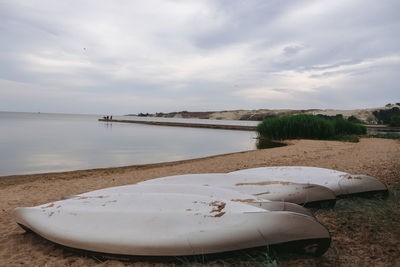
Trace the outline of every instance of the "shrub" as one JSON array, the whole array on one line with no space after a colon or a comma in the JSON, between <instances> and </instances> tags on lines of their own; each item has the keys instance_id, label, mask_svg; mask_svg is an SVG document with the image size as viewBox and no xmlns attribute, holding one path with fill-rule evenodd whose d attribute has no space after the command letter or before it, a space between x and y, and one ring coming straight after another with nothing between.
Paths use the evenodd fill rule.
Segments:
<instances>
[{"instance_id":1,"label":"shrub","mask_svg":"<svg viewBox=\"0 0 400 267\"><path fill-rule=\"evenodd\" d=\"M391 121L391 117L396 115L400 115L400 110L398 107L394 107L391 109L386 109L375 111L374 110L373 115L377 118L378 122L378 123L385 124L389 124Z\"/></svg>"},{"instance_id":2,"label":"shrub","mask_svg":"<svg viewBox=\"0 0 400 267\"><path fill-rule=\"evenodd\" d=\"M342 117L338 116L327 118L324 116L305 114L300 114L298 115L291 115L278 118L268 118L258 125L257 132L263 137L277 140L303 138L304 139L337 139L338 136L351 135L358 135L366 133L366 129L364 126L346 121Z\"/></svg>"},{"instance_id":3,"label":"shrub","mask_svg":"<svg viewBox=\"0 0 400 267\"><path fill-rule=\"evenodd\" d=\"M393 115L391 118L390 122L390 126L395 127L400 127L400 115Z\"/></svg>"},{"instance_id":4,"label":"shrub","mask_svg":"<svg viewBox=\"0 0 400 267\"><path fill-rule=\"evenodd\" d=\"M366 127L359 124L350 122L343 119L334 119L333 122L335 131L335 135L350 135L355 134L357 135L366 134Z\"/></svg>"},{"instance_id":5,"label":"shrub","mask_svg":"<svg viewBox=\"0 0 400 267\"><path fill-rule=\"evenodd\" d=\"M348 118L347 120L354 123L362 123L362 121L355 116L353 115L349 117Z\"/></svg>"},{"instance_id":6,"label":"shrub","mask_svg":"<svg viewBox=\"0 0 400 267\"><path fill-rule=\"evenodd\" d=\"M330 120L339 119L343 118L343 115L341 114L337 114L334 116L325 115L321 114L317 114L316 116Z\"/></svg>"}]
</instances>

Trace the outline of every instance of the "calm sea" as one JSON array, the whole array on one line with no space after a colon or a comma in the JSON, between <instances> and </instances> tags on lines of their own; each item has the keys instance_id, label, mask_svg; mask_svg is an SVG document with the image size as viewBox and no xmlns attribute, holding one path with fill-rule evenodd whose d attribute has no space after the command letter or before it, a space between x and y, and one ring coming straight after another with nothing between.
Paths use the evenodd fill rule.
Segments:
<instances>
[{"instance_id":1,"label":"calm sea","mask_svg":"<svg viewBox=\"0 0 400 267\"><path fill-rule=\"evenodd\" d=\"M0 176L19 174L25 174L120 166L172 161L256 149L255 132L178 127L156 126L128 123L109 123L97 121L102 116L30 113L0 112Z\"/></svg>"}]
</instances>

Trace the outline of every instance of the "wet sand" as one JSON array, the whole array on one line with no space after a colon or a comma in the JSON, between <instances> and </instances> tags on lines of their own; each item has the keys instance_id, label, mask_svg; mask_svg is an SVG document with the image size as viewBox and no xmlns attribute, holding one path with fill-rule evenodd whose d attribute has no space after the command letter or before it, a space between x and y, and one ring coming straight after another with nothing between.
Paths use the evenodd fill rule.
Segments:
<instances>
[{"instance_id":1,"label":"wet sand","mask_svg":"<svg viewBox=\"0 0 400 267\"><path fill-rule=\"evenodd\" d=\"M97 189L113 186L136 183L140 181L165 176L192 173L227 172L241 169L265 166L312 166L329 168L356 174L365 174L373 176L385 182L390 189L400 178L400 140L394 140L370 138L362 138L359 143L346 143L342 142L302 140L289 141L290 145L285 147L237 153L184 161L146 165L56 173L0 177L0 266L16 266L20 265L37 266L110 266L142 265L154 266L154 264L140 261L132 262L123 262L116 260L100 261L93 257L87 257L65 249L30 233L26 234L12 219L12 210L17 206L33 206L53 201L60 200L63 196L81 193ZM363 259L362 263L395 265L399 264L400 241L394 236L389 240L381 240L372 250L370 244L359 244L347 239L344 233L338 232L333 229L332 236L335 243L340 244L341 251L333 263L331 256L333 252L329 251L319 259L294 259L296 263L326 265L345 263L352 257L359 257ZM386 252L385 244L389 243L394 252ZM331 229L330 222L320 218ZM356 255L353 246L357 246ZM165 265L161 262L155 265Z\"/></svg>"}]
</instances>

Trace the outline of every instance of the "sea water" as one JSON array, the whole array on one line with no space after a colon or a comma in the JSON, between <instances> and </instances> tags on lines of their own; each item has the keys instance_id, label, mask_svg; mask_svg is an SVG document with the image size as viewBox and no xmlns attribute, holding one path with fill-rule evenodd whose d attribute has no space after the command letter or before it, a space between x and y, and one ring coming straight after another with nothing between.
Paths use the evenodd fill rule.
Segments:
<instances>
[{"instance_id":1,"label":"sea water","mask_svg":"<svg viewBox=\"0 0 400 267\"><path fill-rule=\"evenodd\" d=\"M19 174L66 171L84 169L111 167L173 161L256 149L256 132L211 129L178 127L158 126L129 123L121 123L99 122L98 119L102 116L88 115L0 112L0 176Z\"/></svg>"}]
</instances>

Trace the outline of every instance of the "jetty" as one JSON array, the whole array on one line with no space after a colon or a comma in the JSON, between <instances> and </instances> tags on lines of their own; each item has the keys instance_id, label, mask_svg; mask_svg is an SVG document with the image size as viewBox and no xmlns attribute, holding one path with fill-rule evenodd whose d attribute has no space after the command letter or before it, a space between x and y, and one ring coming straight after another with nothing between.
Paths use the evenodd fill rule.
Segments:
<instances>
[{"instance_id":1,"label":"jetty","mask_svg":"<svg viewBox=\"0 0 400 267\"><path fill-rule=\"evenodd\" d=\"M107 122L130 123L134 123L151 125L160 126L170 126L181 127L204 128L216 129L231 130L254 131L256 130L256 126L238 125L215 124L207 123L202 123L184 122L162 121L152 121L136 120L132 119L128 120L114 119L106 119L102 118L98 121Z\"/></svg>"}]
</instances>

